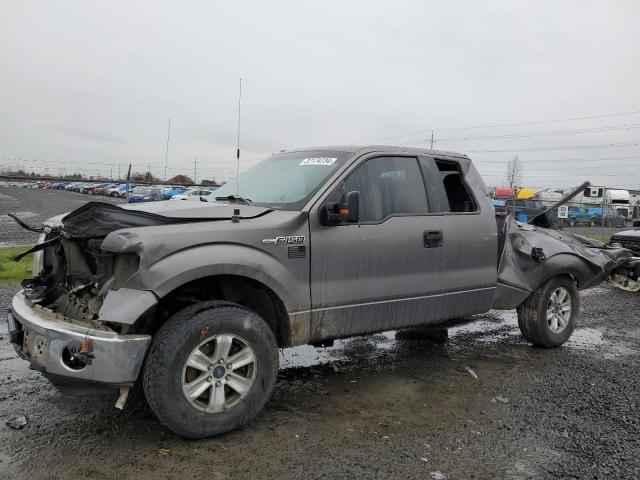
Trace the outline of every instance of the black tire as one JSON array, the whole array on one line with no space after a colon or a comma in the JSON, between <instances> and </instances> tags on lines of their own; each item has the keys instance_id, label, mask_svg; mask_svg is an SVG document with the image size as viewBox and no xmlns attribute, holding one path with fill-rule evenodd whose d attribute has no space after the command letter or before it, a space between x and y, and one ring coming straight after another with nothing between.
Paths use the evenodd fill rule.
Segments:
<instances>
[{"instance_id":1,"label":"black tire","mask_svg":"<svg viewBox=\"0 0 640 480\"><path fill-rule=\"evenodd\" d=\"M569 221L569 226L574 227L576 223L576 222L575 218L570 218Z\"/></svg>"},{"instance_id":2,"label":"black tire","mask_svg":"<svg viewBox=\"0 0 640 480\"><path fill-rule=\"evenodd\" d=\"M143 371L143 387L149 405L160 421L174 433L187 438L202 438L227 432L236 429L254 419L269 399L276 382L279 368L277 343L273 332L262 318L254 312L237 304L219 301L208 301L193 305L177 313L163 325L153 338ZM246 396L230 409L220 413L205 413L190 404L181 390L186 359L196 347L208 338L227 333L240 337L248 343L255 353L256 365L255 379Z\"/></svg>"},{"instance_id":3,"label":"black tire","mask_svg":"<svg viewBox=\"0 0 640 480\"><path fill-rule=\"evenodd\" d=\"M577 287L574 281L570 277L560 276L549 280L531 294L522 304L517 307L518 323L521 332L525 339L539 347L550 348L560 346L568 340L576 326L580 305ZM557 333L552 330L547 320L547 310L551 296L558 288L564 288L568 292L571 304L571 315L564 329Z\"/></svg>"}]
</instances>

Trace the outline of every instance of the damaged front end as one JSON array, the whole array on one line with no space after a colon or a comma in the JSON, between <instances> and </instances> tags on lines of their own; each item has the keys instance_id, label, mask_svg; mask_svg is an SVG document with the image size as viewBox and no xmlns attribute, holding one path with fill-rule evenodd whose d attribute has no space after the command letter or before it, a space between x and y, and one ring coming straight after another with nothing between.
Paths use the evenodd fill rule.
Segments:
<instances>
[{"instance_id":1,"label":"damaged front end","mask_svg":"<svg viewBox=\"0 0 640 480\"><path fill-rule=\"evenodd\" d=\"M158 202L133 208L98 202L89 202L73 212L49 219L42 229L31 227L13 216L24 228L41 233L38 243L19 257L34 252L33 278L22 282L23 288L13 299L8 318L10 339L19 355L44 374L57 386L68 393L94 393L106 389L121 388L120 407L126 395L126 390L138 377L151 337L142 322L153 317L159 301L156 294L144 286L148 275L141 275L144 246L134 232L137 227L161 227L166 225L229 220L233 218L255 218L269 213L270 209L249 206L242 209L252 216L238 217L236 213L237 206L189 202Z\"/></svg>"},{"instance_id":2,"label":"damaged front end","mask_svg":"<svg viewBox=\"0 0 640 480\"><path fill-rule=\"evenodd\" d=\"M136 253L114 253L100 249L104 238L113 231L129 227L158 225L172 221L163 217L109 207L104 204L97 208L95 204L79 209L68 215L56 217L46 222L37 245L18 257L34 252L33 277L22 283L23 290L14 297L9 315L10 338L20 356L47 375L55 385L70 393L94 393L100 390L130 386L137 378L152 336L132 331L125 312L139 314L151 309L158 302L153 293L140 291L138 295L127 295L127 288L138 272L140 259Z\"/></svg>"}]
</instances>

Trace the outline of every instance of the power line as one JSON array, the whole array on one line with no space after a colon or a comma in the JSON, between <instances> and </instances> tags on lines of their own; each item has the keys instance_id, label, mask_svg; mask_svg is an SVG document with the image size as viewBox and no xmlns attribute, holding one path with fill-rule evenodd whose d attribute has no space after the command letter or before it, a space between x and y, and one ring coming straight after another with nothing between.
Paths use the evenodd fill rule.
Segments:
<instances>
[{"instance_id":1,"label":"power line","mask_svg":"<svg viewBox=\"0 0 640 480\"><path fill-rule=\"evenodd\" d=\"M620 156L614 156L612 157L581 158L543 159L527 160L522 160L522 163L526 166L529 162L536 163L547 163L570 162L587 162L598 161L596 162L611 160L620 161L629 160L633 160L635 161L640 160L640 157ZM472 160L475 165L491 163L492 164L504 164L508 162L508 159L502 160L484 160Z\"/></svg>"},{"instance_id":2,"label":"power line","mask_svg":"<svg viewBox=\"0 0 640 480\"><path fill-rule=\"evenodd\" d=\"M567 150L580 149L610 148L634 146L640 145L640 142L628 142L626 143L619 143L601 144L585 145L554 147L528 148L491 149L475 150L469 150L468 153L487 153L510 152L539 151Z\"/></svg>"},{"instance_id":3,"label":"power line","mask_svg":"<svg viewBox=\"0 0 640 480\"><path fill-rule=\"evenodd\" d=\"M436 132L446 131L465 130L491 128L499 128L557 123L572 121L595 119L638 114L640 110L611 113L573 117L558 119L519 122L482 125L477 125L461 127L434 128L392 136L388 136L356 143L371 143L383 140L387 140L416 135L424 135L432 130Z\"/></svg>"},{"instance_id":4,"label":"power line","mask_svg":"<svg viewBox=\"0 0 640 480\"><path fill-rule=\"evenodd\" d=\"M446 138L439 139L437 143L453 142L460 141L490 140L497 139L524 138L543 136L575 134L602 132L625 130L635 129L640 128L640 124L633 124L629 125L611 126L601 127L597 127L585 129L577 129L557 131L527 132L514 134L494 135L470 137ZM399 144L404 146L417 145L428 142L425 141L418 141L416 142ZM433 138L431 142L433 146Z\"/></svg>"}]
</instances>

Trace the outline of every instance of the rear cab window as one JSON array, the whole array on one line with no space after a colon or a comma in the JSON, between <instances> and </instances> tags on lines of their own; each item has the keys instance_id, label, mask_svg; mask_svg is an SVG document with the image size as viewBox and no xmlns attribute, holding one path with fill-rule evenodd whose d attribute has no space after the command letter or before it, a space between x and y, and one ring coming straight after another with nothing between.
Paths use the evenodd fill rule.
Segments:
<instances>
[{"instance_id":1,"label":"rear cab window","mask_svg":"<svg viewBox=\"0 0 640 480\"><path fill-rule=\"evenodd\" d=\"M465 181L459 163L455 161L430 157L421 157L421 164L423 171L432 213L473 213L478 212L478 206Z\"/></svg>"}]
</instances>

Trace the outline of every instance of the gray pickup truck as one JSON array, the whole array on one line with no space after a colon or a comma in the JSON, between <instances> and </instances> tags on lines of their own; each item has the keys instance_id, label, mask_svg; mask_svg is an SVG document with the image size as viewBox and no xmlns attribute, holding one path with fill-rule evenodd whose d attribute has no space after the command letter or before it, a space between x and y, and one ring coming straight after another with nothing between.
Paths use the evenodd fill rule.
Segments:
<instances>
[{"instance_id":1,"label":"gray pickup truck","mask_svg":"<svg viewBox=\"0 0 640 480\"><path fill-rule=\"evenodd\" d=\"M495 213L479 174L466 156L453 153L389 147L338 147L281 152L268 158L216 191L216 200L119 206L94 202L46 222L35 251L34 276L13 299L8 321L11 341L19 354L63 391L80 394L112 388L120 392L116 406L122 407L130 387L140 379L147 401L161 422L181 436L198 438L232 430L254 418L270 397L278 374L278 349L367 333L445 323L450 320L497 309L517 309L521 334L534 345L554 348L567 340L575 327L579 308L578 290L598 284L628 261L629 250L609 247L546 227L549 211L525 225Z\"/></svg>"}]
</instances>

